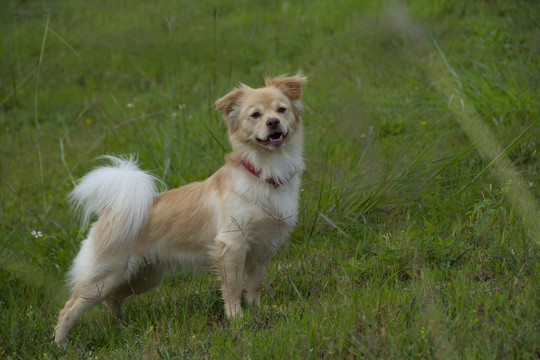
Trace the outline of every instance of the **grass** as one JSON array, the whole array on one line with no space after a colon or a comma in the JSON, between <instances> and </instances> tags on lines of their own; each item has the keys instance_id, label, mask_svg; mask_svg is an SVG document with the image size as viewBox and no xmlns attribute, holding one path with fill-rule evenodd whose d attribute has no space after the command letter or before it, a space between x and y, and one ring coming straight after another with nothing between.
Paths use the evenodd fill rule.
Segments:
<instances>
[{"instance_id":1,"label":"grass","mask_svg":"<svg viewBox=\"0 0 540 360\"><path fill-rule=\"evenodd\" d=\"M540 257L539 202L540 4L532 1L492 1L488 2L411 0L407 2L347 1L273 2L259 5L249 2L119 1L112 3L75 1L55 3L41 1L7 2L0 13L0 215L0 357L5 359L62 358L534 358L540 357L539 288ZM260 86L263 76L295 72L301 68L311 80L304 91L307 171L303 178L299 223L286 247L274 258L264 285L261 309L250 308L242 321L229 324L225 319L219 292L212 274L192 275L173 272L156 291L129 300L126 307L131 322L121 325L99 306L91 310L76 324L67 347L59 350L52 344L52 327L67 295L63 280L84 235L65 199L75 181L99 163L94 159L103 154L137 153L144 168L152 170L170 188L204 178L220 167L229 148L225 126L211 104L238 82Z\"/></svg>"}]
</instances>

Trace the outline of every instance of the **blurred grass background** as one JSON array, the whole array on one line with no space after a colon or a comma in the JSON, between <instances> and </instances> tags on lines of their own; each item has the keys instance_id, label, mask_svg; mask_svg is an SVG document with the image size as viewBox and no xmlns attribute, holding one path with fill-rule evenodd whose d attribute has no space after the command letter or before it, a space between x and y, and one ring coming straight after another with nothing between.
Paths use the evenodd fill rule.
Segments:
<instances>
[{"instance_id":1,"label":"blurred grass background","mask_svg":"<svg viewBox=\"0 0 540 360\"><path fill-rule=\"evenodd\" d=\"M0 357L9 359L94 357L99 358L356 358L534 358L539 356L539 166L540 4L535 1L355 1L197 2L175 1L27 1L4 1L0 15L0 279ZM99 155L137 153L143 168L153 171L170 188L205 178L220 167L229 148L224 124L212 103L239 82L260 87L263 77L299 71L307 73L310 82L304 89L307 170L303 179L300 221L288 245L276 256L264 285L261 309L249 309L242 323L231 327L225 320L213 275L170 274L159 289L128 301L129 324L119 324L100 308L93 309L75 326L67 349L57 349L52 343L52 327L67 295L63 280L84 235L65 200L75 181L99 163Z\"/></svg>"}]
</instances>

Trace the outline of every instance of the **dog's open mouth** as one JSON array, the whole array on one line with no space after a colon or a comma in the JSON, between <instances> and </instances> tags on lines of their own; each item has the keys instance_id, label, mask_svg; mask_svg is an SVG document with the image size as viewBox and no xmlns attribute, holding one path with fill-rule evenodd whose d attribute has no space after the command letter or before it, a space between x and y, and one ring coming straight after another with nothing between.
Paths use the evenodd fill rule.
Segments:
<instances>
[{"instance_id":1,"label":"dog's open mouth","mask_svg":"<svg viewBox=\"0 0 540 360\"><path fill-rule=\"evenodd\" d=\"M283 133L278 131L273 133L268 136L266 140L258 139L257 139L260 144L267 146L271 145L274 146L279 146L283 144L287 135Z\"/></svg>"}]
</instances>

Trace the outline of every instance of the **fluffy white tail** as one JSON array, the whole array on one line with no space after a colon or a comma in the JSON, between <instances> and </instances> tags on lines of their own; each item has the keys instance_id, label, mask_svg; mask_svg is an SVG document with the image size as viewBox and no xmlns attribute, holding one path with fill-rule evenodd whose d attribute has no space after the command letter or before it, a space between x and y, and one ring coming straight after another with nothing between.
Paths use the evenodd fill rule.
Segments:
<instances>
[{"instance_id":1,"label":"fluffy white tail","mask_svg":"<svg viewBox=\"0 0 540 360\"><path fill-rule=\"evenodd\" d=\"M113 164L97 168L89 173L80 180L69 196L81 214L83 222L87 226L92 215L97 214L100 218L104 217L109 228L107 239L100 239L100 243L105 246L120 245L131 242L146 224L153 203L153 199L157 195L156 180L153 176L139 169L133 156L125 158L119 158L111 156L103 156Z\"/></svg>"}]
</instances>

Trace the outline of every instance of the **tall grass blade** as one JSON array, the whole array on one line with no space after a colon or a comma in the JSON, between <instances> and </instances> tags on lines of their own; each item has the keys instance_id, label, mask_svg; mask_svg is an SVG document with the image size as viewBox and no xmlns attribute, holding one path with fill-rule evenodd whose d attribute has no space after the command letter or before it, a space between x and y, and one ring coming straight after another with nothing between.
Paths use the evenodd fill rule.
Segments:
<instances>
[{"instance_id":1,"label":"tall grass blade","mask_svg":"<svg viewBox=\"0 0 540 360\"><path fill-rule=\"evenodd\" d=\"M50 14L48 14L41 46L40 54L37 68L37 72L35 88L34 99L34 122L36 127L39 132L40 129L40 125L38 117L38 102L39 86L41 70L44 54L46 41L49 28L50 18Z\"/></svg>"},{"instance_id":2,"label":"tall grass blade","mask_svg":"<svg viewBox=\"0 0 540 360\"><path fill-rule=\"evenodd\" d=\"M526 136L525 136L529 131L533 127L540 121L540 118L534 121L516 137L509 143L505 149L500 152L479 172L475 176L471 181L461 188L458 192L459 193L463 191L478 180L484 173L492 167L495 163L519 144Z\"/></svg>"},{"instance_id":3,"label":"tall grass blade","mask_svg":"<svg viewBox=\"0 0 540 360\"><path fill-rule=\"evenodd\" d=\"M202 123L205 128L213 139L220 147L224 154L225 153L227 152L226 148L214 133L210 128L206 122L202 121Z\"/></svg>"},{"instance_id":4,"label":"tall grass blade","mask_svg":"<svg viewBox=\"0 0 540 360\"><path fill-rule=\"evenodd\" d=\"M320 216L328 223L333 227L341 234L347 238L347 239L352 240L352 237L348 234L342 229L336 223L331 220L325 215L321 212L319 210L319 216Z\"/></svg>"}]
</instances>

